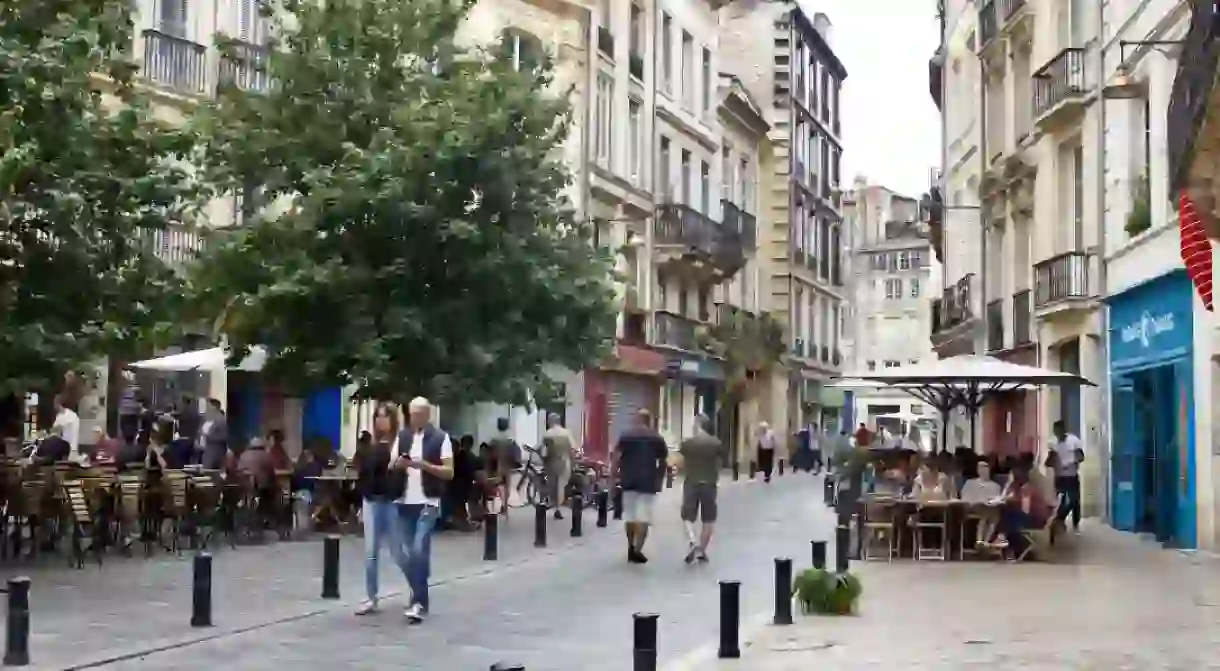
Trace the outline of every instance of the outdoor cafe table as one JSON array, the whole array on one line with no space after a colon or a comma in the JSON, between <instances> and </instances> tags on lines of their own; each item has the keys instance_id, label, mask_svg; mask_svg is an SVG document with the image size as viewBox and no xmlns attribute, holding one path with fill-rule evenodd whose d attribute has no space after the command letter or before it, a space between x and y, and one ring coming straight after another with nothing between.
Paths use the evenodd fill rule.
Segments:
<instances>
[{"instance_id":1,"label":"outdoor cafe table","mask_svg":"<svg viewBox=\"0 0 1220 671\"><path fill-rule=\"evenodd\" d=\"M862 544L865 539L865 512L870 508L892 508L898 556L904 558L913 558L915 554L915 531L914 522L921 510L942 510L946 530L946 559L963 560L962 534L967 532L964 523L971 511L997 510L1002 503L998 501L968 502L960 499L938 500L922 500L906 497L883 497L866 495L860 499L862 515L857 516L857 537Z\"/></svg>"}]
</instances>

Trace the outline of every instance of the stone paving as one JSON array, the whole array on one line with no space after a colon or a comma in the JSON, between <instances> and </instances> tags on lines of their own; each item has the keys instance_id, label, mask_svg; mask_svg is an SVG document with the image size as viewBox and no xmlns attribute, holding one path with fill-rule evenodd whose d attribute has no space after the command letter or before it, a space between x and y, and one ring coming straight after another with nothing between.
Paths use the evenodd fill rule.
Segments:
<instances>
[{"instance_id":1,"label":"stone paving","mask_svg":"<svg viewBox=\"0 0 1220 671\"><path fill-rule=\"evenodd\" d=\"M178 557L159 552L147 560L137 548L136 558L108 556L103 567L88 563L84 570L69 569L59 560L37 566L3 567L0 578L27 574L33 582L31 650L35 668L58 669L86 667L108 659L123 658L162 648L177 649L202 639L224 638L245 630L271 631L279 624L341 612L345 617L363 597L362 540L345 536L341 546L341 602L320 600L321 544L318 539L239 547L236 551L218 542L214 554L214 628L194 629L189 626L191 591L191 553ZM499 562L482 562L482 534L445 533L434 543L434 584L455 586L488 575L508 575L528 569L560 565L563 556L611 537L621 542L621 532L613 520L609 529L595 529L595 510L585 511L585 538L575 539L569 536L570 521L550 521L548 549L533 548L533 510L511 510L511 522L502 526ZM385 555L381 566L383 590L405 590L405 583ZM663 493L662 500L672 508L678 488Z\"/></svg>"},{"instance_id":2,"label":"stone paving","mask_svg":"<svg viewBox=\"0 0 1220 671\"><path fill-rule=\"evenodd\" d=\"M854 564L866 587L859 617L798 617L795 627L760 626L743 648L741 660L718 662L704 650L666 669L778 671L896 669L950 671L962 669L1065 671L1093 670L1131 671L1220 669L1220 563L1213 557L1172 552L1087 521L1083 536L1076 540L1076 553L1057 564L1008 564L912 562Z\"/></svg>"}]
</instances>

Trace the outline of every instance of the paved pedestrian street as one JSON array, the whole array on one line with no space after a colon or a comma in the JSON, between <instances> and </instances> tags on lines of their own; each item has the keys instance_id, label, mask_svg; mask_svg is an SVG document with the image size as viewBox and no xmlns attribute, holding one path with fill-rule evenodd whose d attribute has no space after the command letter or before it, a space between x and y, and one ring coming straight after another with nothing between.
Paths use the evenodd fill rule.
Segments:
<instances>
[{"instance_id":1,"label":"paved pedestrian street","mask_svg":"<svg viewBox=\"0 0 1220 671\"><path fill-rule=\"evenodd\" d=\"M359 539L344 541L341 602L319 600L321 544L302 541L216 552L215 627L199 631L189 628L189 560L116 560L78 572L55 566L35 571L32 652L35 668L137 670L389 668L428 671L486 670L497 661L522 663L530 671L628 671L630 662L632 612L658 612L662 671L853 669L1220 669L1212 653L1220 646L1220 559L1167 551L1096 524L1088 525L1066 562L1055 565L912 562L852 564L866 585L860 615L846 618L803 617L792 627L770 626L774 556L792 556L798 569L808 566L810 538L829 538L834 516L820 504L820 478L788 475L769 485L745 480L722 488L722 515L710 566L684 566L685 541L677 515L677 489L662 494L646 567L627 565L620 527L597 529L589 517L583 539L568 538L568 522L551 522L548 549L533 548L531 511L518 511L503 539L501 562L481 561L481 536L444 535L436 543L432 618L419 628L405 624L398 599L390 600L379 616L358 619L351 613L363 594ZM742 580L742 660L717 662L718 580ZM386 560L382 567L384 589L402 591L403 580Z\"/></svg>"}]
</instances>

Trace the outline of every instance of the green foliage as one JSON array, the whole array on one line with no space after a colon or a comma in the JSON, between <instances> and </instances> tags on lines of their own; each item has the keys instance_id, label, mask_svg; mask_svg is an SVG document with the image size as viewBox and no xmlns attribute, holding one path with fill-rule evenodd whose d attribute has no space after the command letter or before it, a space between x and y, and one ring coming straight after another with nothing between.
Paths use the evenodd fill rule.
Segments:
<instances>
[{"instance_id":1,"label":"green foliage","mask_svg":"<svg viewBox=\"0 0 1220 671\"><path fill-rule=\"evenodd\" d=\"M1151 217L1149 184L1147 175L1143 174L1136 181L1133 187L1132 202L1132 207L1127 216L1125 229L1129 236L1133 237L1151 228Z\"/></svg>"},{"instance_id":2,"label":"green foliage","mask_svg":"<svg viewBox=\"0 0 1220 671\"><path fill-rule=\"evenodd\" d=\"M131 3L124 0L41 0L3 3L0 12L0 392L11 393L36 388L102 353L128 355L167 339L176 329L172 303L182 293L178 277L154 255L154 235L172 225L189 225L202 199L201 186L188 168L198 146L191 133L154 120L146 100L131 85L136 68L127 55L134 30Z\"/></svg>"},{"instance_id":3,"label":"green foliage","mask_svg":"<svg viewBox=\"0 0 1220 671\"><path fill-rule=\"evenodd\" d=\"M325 3L291 0L282 4L292 21L272 17L274 41L265 68L272 84L264 94L228 88L200 113L199 128L208 143L207 176L228 189L261 185L262 205L246 225L209 250L200 263L193 293L203 311L224 315L217 324L237 352L256 343L268 347L267 375L292 388L356 383L364 396L391 398L422 393L439 399L521 401L526 391L542 384L544 362L577 369L599 358L611 345L616 311L610 258L592 249L590 226L576 220L563 194L571 179L560 160L570 112L566 100L550 91L553 70L547 62L515 72L503 48L469 49L455 43L454 34L474 0L331 0Z\"/></svg>"},{"instance_id":4,"label":"green foliage","mask_svg":"<svg viewBox=\"0 0 1220 671\"><path fill-rule=\"evenodd\" d=\"M776 364L782 363L786 348L783 338L783 328L768 312L757 316L743 310L729 308L724 311L717 324L711 327L702 338L701 346L725 359L727 390L730 395L744 396L750 372L757 378L769 380L769 373ZM726 403L723 407L730 407L732 403Z\"/></svg>"},{"instance_id":5,"label":"green foliage","mask_svg":"<svg viewBox=\"0 0 1220 671\"><path fill-rule=\"evenodd\" d=\"M863 589L861 582L851 573L837 573L821 569L810 568L801 572L794 581L794 592L803 614L849 615L854 613Z\"/></svg>"}]
</instances>

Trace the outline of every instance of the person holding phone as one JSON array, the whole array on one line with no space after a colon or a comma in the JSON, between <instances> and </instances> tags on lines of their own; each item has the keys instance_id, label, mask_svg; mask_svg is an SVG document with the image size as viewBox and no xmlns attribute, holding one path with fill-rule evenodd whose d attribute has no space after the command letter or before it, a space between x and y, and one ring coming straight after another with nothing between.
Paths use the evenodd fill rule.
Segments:
<instances>
[{"instance_id":1,"label":"person holding phone","mask_svg":"<svg viewBox=\"0 0 1220 671\"><path fill-rule=\"evenodd\" d=\"M356 455L357 486L362 502L362 521L364 530L366 599L356 611L356 615L368 615L378 611L379 566L378 556L383 545L388 545L391 557L409 582L408 564L396 502L404 496L407 478L406 469L396 464L399 438L399 412L397 406L390 403L382 403L375 408L373 420L373 434L371 444Z\"/></svg>"}]
</instances>

